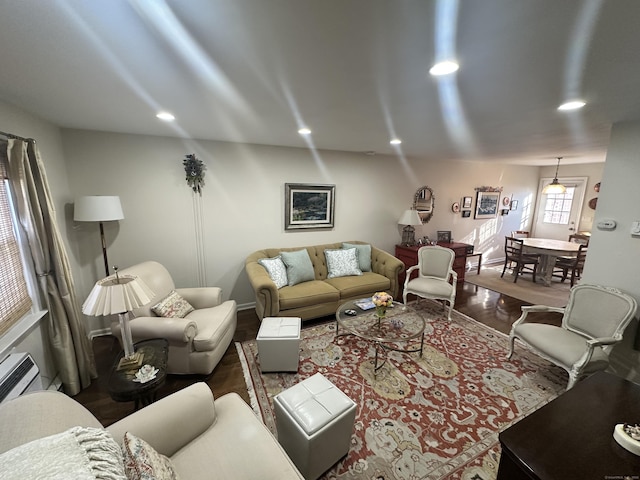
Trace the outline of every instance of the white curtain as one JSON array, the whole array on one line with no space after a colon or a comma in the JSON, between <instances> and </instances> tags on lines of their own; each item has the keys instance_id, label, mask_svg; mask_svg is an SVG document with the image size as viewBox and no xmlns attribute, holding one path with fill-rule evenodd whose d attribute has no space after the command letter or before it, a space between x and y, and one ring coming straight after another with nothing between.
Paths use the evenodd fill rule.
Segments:
<instances>
[{"instance_id":1,"label":"white curtain","mask_svg":"<svg viewBox=\"0 0 640 480\"><path fill-rule=\"evenodd\" d=\"M46 332L53 356L61 378L65 392L69 395L75 395L91 383L91 379L97 377L95 362L91 345L78 304L67 254L57 226L55 208L52 201L44 168L35 141L11 139L7 143L7 149L9 180L15 197L19 220L26 233L36 271L40 281L41 294L49 313L47 317Z\"/></svg>"}]
</instances>

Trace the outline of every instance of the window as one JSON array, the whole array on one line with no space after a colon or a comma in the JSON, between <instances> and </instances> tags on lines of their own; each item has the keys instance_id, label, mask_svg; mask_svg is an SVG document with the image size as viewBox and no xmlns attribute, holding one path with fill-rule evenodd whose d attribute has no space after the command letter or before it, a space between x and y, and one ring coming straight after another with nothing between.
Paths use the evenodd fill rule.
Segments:
<instances>
[{"instance_id":1,"label":"window","mask_svg":"<svg viewBox=\"0 0 640 480\"><path fill-rule=\"evenodd\" d=\"M6 331L31 310L32 302L25 278L19 243L17 239L9 189L9 184L6 172L6 149L0 148L0 292L0 335Z\"/></svg>"},{"instance_id":2,"label":"window","mask_svg":"<svg viewBox=\"0 0 640 480\"><path fill-rule=\"evenodd\" d=\"M554 224L561 224L568 225L575 191L575 186L566 186L566 193L562 194L547 194L544 208L543 223Z\"/></svg>"}]
</instances>

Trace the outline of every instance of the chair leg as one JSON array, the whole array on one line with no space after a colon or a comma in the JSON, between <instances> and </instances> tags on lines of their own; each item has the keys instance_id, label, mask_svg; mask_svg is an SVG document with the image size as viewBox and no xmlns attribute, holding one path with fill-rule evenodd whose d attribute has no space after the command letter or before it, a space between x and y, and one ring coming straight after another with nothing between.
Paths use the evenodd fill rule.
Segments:
<instances>
[{"instance_id":1,"label":"chair leg","mask_svg":"<svg viewBox=\"0 0 640 480\"><path fill-rule=\"evenodd\" d=\"M505 259L505 262L501 276L501 278L503 277L507 268L507 263L508 263Z\"/></svg>"},{"instance_id":2,"label":"chair leg","mask_svg":"<svg viewBox=\"0 0 640 480\"><path fill-rule=\"evenodd\" d=\"M455 302L449 301L449 306L448 313L447 317L449 322L451 322L451 314L453 307L453 303Z\"/></svg>"},{"instance_id":3,"label":"chair leg","mask_svg":"<svg viewBox=\"0 0 640 480\"><path fill-rule=\"evenodd\" d=\"M516 283L518 279L518 275L519 277L521 267L519 263L516 263L516 267L514 277L514 283Z\"/></svg>"},{"instance_id":4,"label":"chair leg","mask_svg":"<svg viewBox=\"0 0 640 480\"><path fill-rule=\"evenodd\" d=\"M511 335L509 337L509 348L507 356L507 360L510 360L514 352L514 350L515 336Z\"/></svg>"}]
</instances>

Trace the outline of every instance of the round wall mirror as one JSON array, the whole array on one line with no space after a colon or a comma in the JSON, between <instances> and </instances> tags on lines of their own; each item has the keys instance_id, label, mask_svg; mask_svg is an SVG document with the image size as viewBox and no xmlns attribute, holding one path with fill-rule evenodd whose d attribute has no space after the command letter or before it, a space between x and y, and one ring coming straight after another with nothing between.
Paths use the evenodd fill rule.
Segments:
<instances>
[{"instance_id":1,"label":"round wall mirror","mask_svg":"<svg viewBox=\"0 0 640 480\"><path fill-rule=\"evenodd\" d=\"M432 216L435 204L433 190L427 186L423 186L417 190L414 196L414 208L418 213L423 223L423 224L428 223Z\"/></svg>"}]
</instances>

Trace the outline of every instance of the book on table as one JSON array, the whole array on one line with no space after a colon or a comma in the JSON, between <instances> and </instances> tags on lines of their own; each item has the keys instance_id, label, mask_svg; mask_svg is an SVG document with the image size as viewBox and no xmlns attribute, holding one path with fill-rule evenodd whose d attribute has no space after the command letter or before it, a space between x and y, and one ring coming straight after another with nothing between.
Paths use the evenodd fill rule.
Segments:
<instances>
[{"instance_id":1,"label":"book on table","mask_svg":"<svg viewBox=\"0 0 640 480\"><path fill-rule=\"evenodd\" d=\"M375 305L371 299L372 298L362 298L364 299L357 300L354 302L356 306L363 310L368 310L376 307L375 306Z\"/></svg>"}]
</instances>

